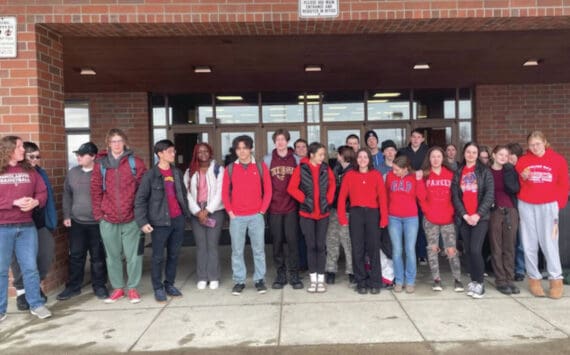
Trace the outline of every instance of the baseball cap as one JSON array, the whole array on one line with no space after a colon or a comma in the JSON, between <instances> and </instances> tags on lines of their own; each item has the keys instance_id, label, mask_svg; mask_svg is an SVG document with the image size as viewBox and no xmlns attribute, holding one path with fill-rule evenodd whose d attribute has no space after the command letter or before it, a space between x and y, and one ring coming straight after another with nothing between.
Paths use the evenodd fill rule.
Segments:
<instances>
[{"instance_id":1,"label":"baseball cap","mask_svg":"<svg viewBox=\"0 0 570 355\"><path fill-rule=\"evenodd\" d=\"M98 149L96 145L92 142L88 142L81 145L78 150L72 152L75 154L80 155L90 154L88 155L95 155L98 153Z\"/></svg>"}]
</instances>

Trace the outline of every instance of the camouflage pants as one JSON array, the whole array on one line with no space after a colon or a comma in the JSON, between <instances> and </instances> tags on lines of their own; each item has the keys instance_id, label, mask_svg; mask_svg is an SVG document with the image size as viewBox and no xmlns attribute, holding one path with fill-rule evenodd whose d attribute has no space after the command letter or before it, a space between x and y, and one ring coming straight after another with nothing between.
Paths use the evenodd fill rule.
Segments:
<instances>
[{"instance_id":1,"label":"camouflage pants","mask_svg":"<svg viewBox=\"0 0 570 355\"><path fill-rule=\"evenodd\" d=\"M338 271L338 260L340 253L340 246L343 246L346 262L345 274L353 274L352 257L352 250L348 226L341 226L338 221L337 213L336 209L332 209L330 214L328 232L327 230L326 248L327 254L325 271L335 273Z\"/></svg>"},{"instance_id":2,"label":"camouflage pants","mask_svg":"<svg viewBox=\"0 0 570 355\"><path fill-rule=\"evenodd\" d=\"M427 240L428 245L427 250L429 264L433 279L435 280L440 279L439 263L438 259L439 245L439 238L441 234L446 255L448 256L450 266L453 276L456 280L460 280L460 261L456 250L453 256L450 257L447 249L452 248L456 249L456 228L454 224L441 225L437 225L430 222L425 218L423 220L423 225Z\"/></svg>"}]
</instances>

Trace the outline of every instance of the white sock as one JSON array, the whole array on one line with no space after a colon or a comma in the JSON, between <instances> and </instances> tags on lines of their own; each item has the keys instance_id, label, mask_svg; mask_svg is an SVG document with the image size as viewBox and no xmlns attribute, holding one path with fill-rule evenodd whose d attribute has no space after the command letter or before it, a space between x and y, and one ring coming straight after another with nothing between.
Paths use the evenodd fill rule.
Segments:
<instances>
[{"instance_id":1,"label":"white sock","mask_svg":"<svg viewBox=\"0 0 570 355\"><path fill-rule=\"evenodd\" d=\"M22 295L26 293L25 289L17 289L16 292L17 292L17 296L18 296Z\"/></svg>"}]
</instances>

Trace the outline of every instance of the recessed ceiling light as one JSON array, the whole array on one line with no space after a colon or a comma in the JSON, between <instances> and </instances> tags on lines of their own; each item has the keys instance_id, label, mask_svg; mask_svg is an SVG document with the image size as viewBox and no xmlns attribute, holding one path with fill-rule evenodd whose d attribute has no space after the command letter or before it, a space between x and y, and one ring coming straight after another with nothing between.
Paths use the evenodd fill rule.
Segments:
<instances>
[{"instance_id":1,"label":"recessed ceiling light","mask_svg":"<svg viewBox=\"0 0 570 355\"><path fill-rule=\"evenodd\" d=\"M385 99L376 99L374 100L369 100L366 102L371 103L385 103L389 101Z\"/></svg>"},{"instance_id":2,"label":"recessed ceiling light","mask_svg":"<svg viewBox=\"0 0 570 355\"><path fill-rule=\"evenodd\" d=\"M216 96L217 100L222 101L243 101L243 97L241 96Z\"/></svg>"},{"instance_id":3,"label":"recessed ceiling light","mask_svg":"<svg viewBox=\"0 0 570 355\"><path fill-rule=\"evenodd\" d=\"M401 96L401 93L397 92L385 92L383 93L375 93L373 97L376 98L386 98L397 97Z\"/></svg>"},{"instance_id":4,"label":"recessed ceiling light","mask_svg":"<svg viewBox=\"0 0 570 355\"><path fill-rule=\"evenodd\" d=\"M299 95L298 98L299 100L303 100L306 97L307 100L317 100L321 97L320 96L319 94L309 94L307 95Z\"/></svg>"},{"instance_id":5,"label":"recessed ceiling light","mask_svg":"<svg viewBox=\"0 0 570 355\"><path fill-rule=\"evenodd\" d=\"M80 73L80 75L96 75L96 73L94 69L90 68L81 68Z\"/></svg>"},{"instance_id":6,"label":"recessed ceiling light","mask_svg":"<svg viewBox=\"0 0 570 355\"><path fill-rule=\"evenodd\" d=\"M209 66L195 66L194 69L194 73L210 73L212 72L212 68Z\"/></svg>"},{"instance_id":7,"label":"recessed ceiling light","mask_svg":"<svg viewBox=\"0 0 570 355\"><path fill-rule=\"evenodd\" d=\"M305 68L305 72L318 72L322 71L322 66L320 65L306 65Z\"/></svg>"},{"instance_id":8,"label":"recessed ceiling light","mask_svg":"<svg viewBox=\"0 0 570 355\"><path fill-rule=\"evenodd\" d=\"M430 69L430 65L427 63L418 63L414 65L413 69L416 70L426 70Z\"/></svg>"},{"instance_id":9,"label":"recessed ceiling light","mask_svg":"<svg viewBox=\"0 0 570 355\"><path fill-rule=\"evenodd\" d=\"M525 61L523 65L524 66L538 66L541 62L541 60L539 59L530 59L526 61Z\"/></svg>"}]
</instances>

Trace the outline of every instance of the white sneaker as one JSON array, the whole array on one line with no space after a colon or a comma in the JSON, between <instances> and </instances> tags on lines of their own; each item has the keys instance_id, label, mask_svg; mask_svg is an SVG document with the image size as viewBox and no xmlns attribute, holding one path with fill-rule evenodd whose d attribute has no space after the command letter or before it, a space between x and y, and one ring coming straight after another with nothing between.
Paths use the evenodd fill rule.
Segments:
<instances>
[{"instance_id":1,"label":"white sneaker","mask_svg":"<svg viewBox=\"0 0 570 355\"><path fill-rule=\"evenodd\" d=\"M199 290L204 290L206 288L207 284L207 282L205 281L199 281L197 284L198 291Z\"/></svg>"},{"instance_id":2,"label":"white sneaker","mask_svg":"<svg viewBox=\"0 0 570 355\"><path fill-rule=\"evenodd\" d=\"M43 305L31 310L30 311L31 314L36 316L40 319L43 319L51 317L52 315L48 308Z\"/></svg>"},{"instance_id":3,"label":"white sneaker","mask_svg":"<svg viewBox=\"0 0 570 355\"><path fill-rule=\"evenodd\" d=\"M209 286L210 289L215 290L213 289L218 289L219 285L219 281L210 281Z\"/></svg>"}]
</instances>

